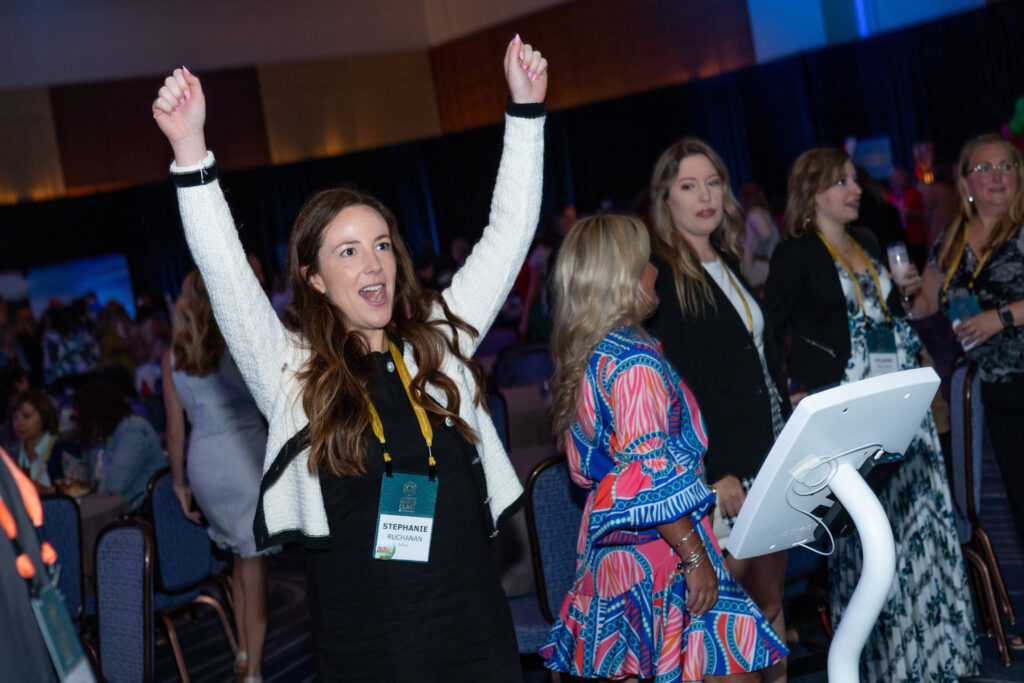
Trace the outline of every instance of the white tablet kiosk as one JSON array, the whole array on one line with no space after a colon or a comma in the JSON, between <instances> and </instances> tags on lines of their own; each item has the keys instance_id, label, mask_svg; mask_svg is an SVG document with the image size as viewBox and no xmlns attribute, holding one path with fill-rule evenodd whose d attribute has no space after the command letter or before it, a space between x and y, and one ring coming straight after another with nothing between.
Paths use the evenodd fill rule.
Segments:
<instances>
[{"instance_id":1,"label":"white tablet kiosk","mask_svg":"<svg viewBox=\"0 0 1024 683\"><path fill-rule=\"evenodd\" d=\"M828 676L831 683L859 681L859 656L892 586L895 570L895 547L887 514L860 472L866 460L883 461L904 453L926 413L941 381L932 368L920 368L870 378L807 396L797 406L763 464L749 492L728 541L730 553L739 558L748 558L813 542L822 532L825 512L839 501L849 514L859 534L864 555L861 577L833 637L828 656Z\"/></svg>"}]
</instances>

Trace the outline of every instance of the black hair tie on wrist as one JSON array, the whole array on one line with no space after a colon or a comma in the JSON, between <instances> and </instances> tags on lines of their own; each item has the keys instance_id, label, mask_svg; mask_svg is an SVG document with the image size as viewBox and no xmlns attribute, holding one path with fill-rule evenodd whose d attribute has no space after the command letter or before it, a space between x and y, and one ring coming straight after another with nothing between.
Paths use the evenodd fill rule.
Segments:
<instances>
[{"instance_id":1,"label":"black hair tie on wrist","mask_svg":"<svg viewBox=\"0 0 1024 683\"><path fill-rule=\"evenodd\" d=\"M172 173L173 181L176 187L181 188L193 187L207 184L218 178L217 167L215 162L209 166L193 171L182 173Z\"/></svg>"}]
</instances>

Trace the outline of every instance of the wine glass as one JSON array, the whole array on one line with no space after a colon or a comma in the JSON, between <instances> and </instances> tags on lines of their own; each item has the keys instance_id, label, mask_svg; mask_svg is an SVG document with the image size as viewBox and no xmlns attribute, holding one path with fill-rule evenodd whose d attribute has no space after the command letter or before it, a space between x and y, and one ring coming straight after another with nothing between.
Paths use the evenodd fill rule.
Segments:
<instances>
[{"instance_id":1,"label":"wine glass","mask_svg":"<svg viewBox=\"0 0 1024 683\"><path fill-rule=\"evenodd\" d=\"M901 241L889 244L887 249L890 273L895 283L901 289L901 295L903 291L902 287L906 280L911 266L911 261L909 257L905 243ZM907 318L913 318L911 307L911 297L904 295L902 297Z\"/></svg>"}]
</instances>

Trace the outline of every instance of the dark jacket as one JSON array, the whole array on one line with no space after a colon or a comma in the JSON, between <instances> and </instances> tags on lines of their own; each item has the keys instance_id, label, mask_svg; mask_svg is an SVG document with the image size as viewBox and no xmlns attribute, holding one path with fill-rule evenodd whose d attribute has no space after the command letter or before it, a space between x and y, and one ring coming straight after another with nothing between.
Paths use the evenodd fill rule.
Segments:
<instances>
[{"instance_id":1,"label":"dark jacket","mask_svg":"<svg viewBox=\"0 0 1024 683\"><path fill-rule=\"evenodd\" d=\"M766 316L773 321L778 345L782 349L786 335L790 333L789 374L801 390L811 390L837 383L842 379L851 351L846 302L833 259L817 234L812 233L799 238L783 240L773 253L765 289ZM879 246L873 234L867 229L849 226L848 232L872 258L884 264ZM892 315L903 315L904 311L898 289L894 285L886 302Z\"/></svg>"},{"instance_id":2,"label":"dark jacket","mask_svg":"<svg viewBox=\"0 0 1024 683\"><path fill-rule=\"evenodd\" d=\"M759 357L744 321L716 283L708 277L716 307L707 306L700 317L684 317L677 298L671 266L655 257L653 261L659 272L655 288L661 304L647 324L649 331L661 340L664 353L696 396L709 438L708 450L704 461L708 482L713 483L729 473L741 478L755 475L774 441L770 399ZM788 416L790 407L781 369L780 357L767 314L763 337L767 365L783 400L783 413ZM725 256L726 263L738 281L749 293L752 289L742 276L737 261Z\"/></svg>"}]
</instances>

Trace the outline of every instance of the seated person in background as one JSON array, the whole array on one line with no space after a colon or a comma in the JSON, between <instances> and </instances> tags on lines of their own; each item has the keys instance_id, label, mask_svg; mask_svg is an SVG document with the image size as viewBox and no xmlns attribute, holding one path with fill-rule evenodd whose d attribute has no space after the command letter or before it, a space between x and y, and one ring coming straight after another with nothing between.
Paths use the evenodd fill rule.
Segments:
<instances>
[{"instance_id":1,"label":"seated person in background","mask_svg":"<svg viewBox=\"0 0 1024 683\"><path fill-rule=\"evenodd\" d=\"M18 465L41 492L51 492L57 480L63 477L84 478L84 469L79 458L77 446L58 437L58 423L56 410L49 397L41 391L22 391L12 401L11 419L13 431L17 440L16 459Z\"/></svg>"},{"instance_id":2,"label":"seated person in background","mask_svg":"<svg viewBox=\"0 0 1024 683\"><path fill-rule=\"evenodd\" d=\"M7 451L16 455L17 447L17 439L9 422L14 409L13 401L16 396L30 388L27 371L19 365L12 365L0 369L0 447Z\"/></svg>"},{"instance_id":3,"label":"seated person in background","mask_svg":"<svg viewBox=\"0 0 1024 683\"><path fill-rule=\"evenodd\" d=\"M78 438L83 450L89 454L84 460L92 470L99 494L120 495L127 499L134 509L140 506L145 496L147 482L154 473L168 464L158 434L147 421L132 413L126 400L115 384L107 380L97 380L84 385L75 393L74 406L78 424Z\"/></svg>"}]
</instances>

